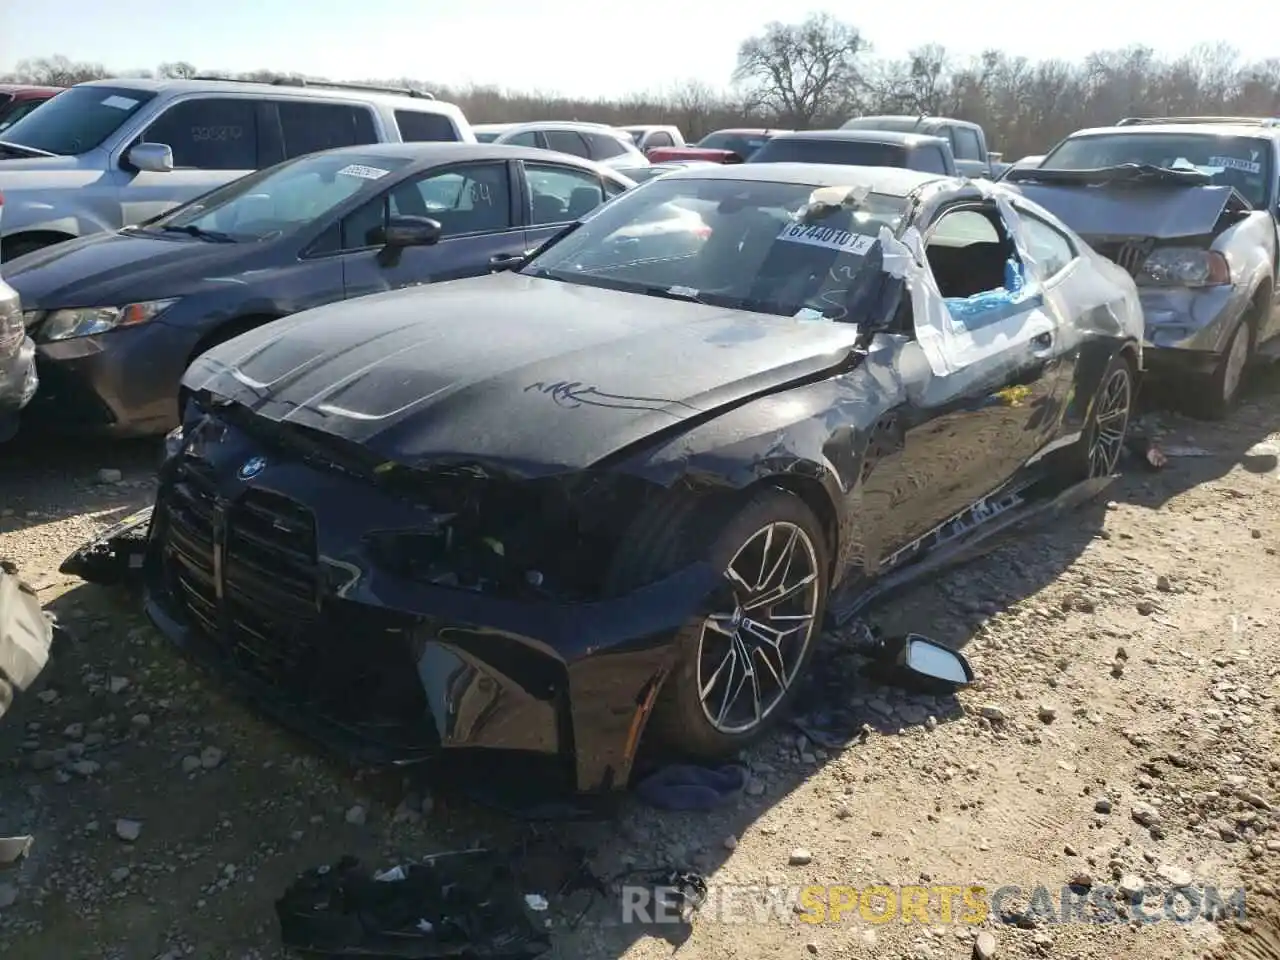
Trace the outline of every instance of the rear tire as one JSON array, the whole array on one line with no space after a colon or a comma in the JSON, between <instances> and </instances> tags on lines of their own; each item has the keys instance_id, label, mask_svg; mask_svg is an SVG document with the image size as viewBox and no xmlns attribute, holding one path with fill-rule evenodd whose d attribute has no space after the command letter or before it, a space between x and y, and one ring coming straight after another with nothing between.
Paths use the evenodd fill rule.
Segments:
<instances>
[{"instance_id":1,"label":"rear tire","mask_svg":"<svg viewBox=\"0 0 1280 960\"><path fill-rule=\"evenodd\" d=\"M1247 315L1239 320L1223 353L1211 374L1197 379L1187 402L1188 412L1196 418L1209 420L1221 420L1229 416L1238 405L1245 374L1253 357L1254 337L1252 323Z\"/></svg>"},{"instance_id":2,"label":"rear tire","mask_svg":"<svg viewBox=\"0 0 1280 960\"><path fill-rule=\"evenodd\" d=\"M648 729L659 744L695 759L714 760L728 757L768 732L785 713L811 658L825 611L829 581L828 549L819 521L800 497L772 486L759 491L719 525L703 506L678 510L669 523L655 525L656 515L637 522L637 534L620 552L610 576L611 589L624 592L690 561L707 560L726 573L724 597L713 605L712 616L686 624L676 636L676 663L659 696Z\"/></svg>"}]
</instances>

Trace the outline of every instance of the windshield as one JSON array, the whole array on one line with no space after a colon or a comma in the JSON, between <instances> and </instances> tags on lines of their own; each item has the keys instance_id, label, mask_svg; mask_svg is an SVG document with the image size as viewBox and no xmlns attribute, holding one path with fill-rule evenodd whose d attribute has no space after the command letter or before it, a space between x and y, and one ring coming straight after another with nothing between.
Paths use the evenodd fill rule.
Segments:
<instances>
[{"instance_id":1,"label":"windshield","mask_svg":"<svg viewBox=\"0 0 1280 960\"><path fill-rule=\"evenodd\" d=\"M815 186L802 184L712 179L658 178L604 206L529 262L523 273L568 282L765 313L842 319L860 315L856 300L871 296L886 276L869 258L882 225L897 231L906 207L904 199L871 193L860 201L815 206ZM848 198L850 188L821 188L821 199Z\"/></svg>"},{"instance_id":2,"label":"windshield","mask_svg":"<svg viewBox=\"0 0 1280 960\"><path fill-rule=\"evenodd\" d=\"M1134 163L1170 168L1193 166L1211 174L1213 184L1234 186L1256 209L1267 209L1269 188L1273 178L1269 143L1259 138L1186 132L1135 132L1074 136L1061 144L1038 165L1043 169L1088 170Z\"/></svg>"},{"instance_id":3,"label":"windshield","mask_svg":"<svg viewBox=\"0 0 1280 960\"><path fill-rule=\"evenodd\" d=\"M316 221L350 197L410 162L408 158L353 154L345 152L308 155L241 178L145 225L148 230L174 233L183 232L206 239L243 242L271 240Z\"/></svg>"},{"instance_id":4,"label":"windshield","mask_svg":"<svg viewBox=\"0 0 1280 960\"><path fill-rule=\"evenodd\" d=\"M156 95L152 92L126 88L93 85L73 87L50 99L3 131L1 140L58 155L78 155L98 147L145 104Z\"/></svg>"},{"instance_id":5,"label":"windshield","mask_svg":"<svg viewBox=\"0 0 1280 960\"><path fill-rule=\"evenodd\" d=\"M829 139L776 138L765 144L751 159L751 163L778 162L793 162L888 167L905 167L907 154L904 147L893 144L865 141Z\"/></svg>"},{"instance_id":6,"label":"windshield","mask_svg":"<svg viewBox=\"0 0 1280 960\"><path fill-rule=\"evenodd\" d=\"M500 136L501 131L488 130L484 131L474 130L475 135L477 142L484 143L490 143L495 141Z\"/></svg>"},{"instance_id":7,"label":"windshield","mask_svg":"<svg viewBox=\"0 0 1280 960\"><path fill-rule=\"evenodd\" d=\"M707 135L695 145L700 148L722 150L727 150L735 153L747 160L771 138L761 134L747 134L727 132L718 132Z\"/></svg>"}]
</instances>

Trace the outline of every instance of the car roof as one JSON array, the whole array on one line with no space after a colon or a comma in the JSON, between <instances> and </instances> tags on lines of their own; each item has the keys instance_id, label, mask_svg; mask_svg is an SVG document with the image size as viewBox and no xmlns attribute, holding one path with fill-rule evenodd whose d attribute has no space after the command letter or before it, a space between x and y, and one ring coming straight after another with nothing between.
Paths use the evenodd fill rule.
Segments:
<instances>
[{"instance_id":1,"label":"car roof","mask_svg":"<svg viewBox=\"0 0 1280 960\"><path fill-rule=\"evenodd\" d=\"M327 154L356 156L364 158L402 158L410 161L409 170L434 166L443 163L495 160L555 161L599 172L618 173L608 167L580 157L540 148L490 143L473 143L446 141L424 141L368 144L336 148L323 152Z\"/></svg>"},{"instance_id":2,"label":"car roof","mask_svg":"<svg viewBox=\"0 0 1280 960\"><path fill-rule=\"evenodd\" d=\"M140 91L156 93L202 93L219 92L290 98L319 98L391 105L404 109L409 103L415 104L414 109L423 112L452 112L458 108L449 102L436 100L427 94L415 96L408 92L398 92L392 89L366 88L356 85L329 85L317 81L314 85L241 80L207 79L159 79L123 77L89 81L75 85L81 87L131 88Z\"/></svg>"},{"instance_id":3,"label":"car roof","mask_svg":"<svg viewBox=\"0 0 1280 960\"><path fill-rule=\"evenodd\" d=\"M618 134L624 133L618 128L601 123L581 121L528 121L502 124L482 124L478 128L490 132L501 127L503 133L534 130L559 130L603 132ZM474 124L473 130L477 128Z\"/></svg>"},{"instance_id":4,"label":"car roof","mask_svg":"<svg viewBox=\"0 0 1280 960\"><path fill-rule=\"evenodd\" d=\"M1129 125L1089 128L1073 132L1067 139L1071 139L1102 134L1115 134L1130 135L1142 133L1187 133L1200 136L1224 136L1251 137L1259 139L1276 139L1280 132L1275 128L1247 124L1217 123L1143 123Z\"/></svg>"},{"instance_id":5,"label":"car roof","mask_svg":"<svg viewBox=\"0 0 1280 960\"><path fill-rule=\"evenodd\" d=\"M894 144L910 147L928 143L935 144L946 142L944 138L926 134L867 129L851 129L849 130L819 130L788 133L776 135L775 140L817 140L870 142Z\"/></svg>"},{"instance_id":6,"label":"car roof","mask_svg":"<svg viewBox=\"0 0 1280 960\"><path fill-rule=\"evenodd\" d=\"M891 196L904 197L935 181L952 180L958 186L964 183L962 179L940 174L896 168L824 164L787 163L747 163L675 170L664 176L664 180L693 179L787 183L820 187L838 186L867 187L870 191Z\"/></svg>"},{"instance_id":7,"label":"car roof","mask_svg":"<svg viewBox=\"0 0 1280 960\"><path fill-rule=\"evenodd\" d=\"M57 94L66 88L61 87L37 85L0 83L0 92L12 94L16 97L49 94Z\"/></svg>"},{"instance_id":8,"label":"car roof","mask_svg":"<svg viewBox=\"0 0 1280 960\"><path fill-rule=\"evenodd\" d=\"M922 114L915 114L909 115L904 114L900 115L871 115L852 118L848 122L870 123L890 121L899 123L908 122L921 126L932 123L957 124L974 127L978 127L976 123L951 117Z\"/></svg>"},{"instance_id":9,"label":"car roof","mask_svg":"<svg viewBox=\"0 0 1280 960\"><path fill-rule=\"evenodd\" d=\"M779 135L794 132L789 130L778 130L767 128L725 128L712 131L713 134L742 135Z\"/></svg>"}]
</instances>

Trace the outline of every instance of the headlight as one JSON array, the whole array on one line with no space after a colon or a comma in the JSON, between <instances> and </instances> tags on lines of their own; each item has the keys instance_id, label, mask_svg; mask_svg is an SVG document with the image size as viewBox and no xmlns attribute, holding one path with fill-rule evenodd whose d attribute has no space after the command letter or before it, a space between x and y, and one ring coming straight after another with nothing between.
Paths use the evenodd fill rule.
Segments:
<instances>
[{"instance_id":1,"label":"headlight","mask_svg":"<svg viewBox=\"0 0 1280 960\"><path fill-rule=\"evenodd\" d=\"M1167 247L1156 249L1147 257L1137 282L1147 285L1201 287L1230 284L1231 280L1229 266L1224 256L1218 252L1192 248Z\"/></svg>"},{"instance_id":2,"label":"headlight","mask_svg":"<svg viewBox=\"0 0 1280 960\"><path fill-rule=\"evenodd\" d=\"M21 308L16 292L12 297L0 298L0 358L11 356L17 352L25 337L25 330Z\"/></svg>"},{"instance_id":3,"label":"headlight","mask_svg":"<svg viewBox=\"0 0 1280 960\"><path fill-rule=\"evenodd\" d=\"M178 301L170 299L134 303L116 307L95 307L55 310L49 312L46 319L39 327L39 339L43 342L57 341L107 332L114 329L141 324L151 320Z\"/></svg>"}]
</instances>

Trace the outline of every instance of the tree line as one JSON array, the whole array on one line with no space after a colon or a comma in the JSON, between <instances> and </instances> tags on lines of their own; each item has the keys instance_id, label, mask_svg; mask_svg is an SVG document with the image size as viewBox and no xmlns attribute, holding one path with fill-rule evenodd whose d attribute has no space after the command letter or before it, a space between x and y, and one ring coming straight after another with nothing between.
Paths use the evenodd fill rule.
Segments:
<instances>
[{"instance_id":1,"label":"tree line","mask_svg":"<svg viewBox=\"0 0 1280 960\"><path fill-rule=\"evenodd\" d=\"M1078 62L1055 60L1034 61L995 49L964 60L937 43L922 46L903 58L879 58L858 29L825 13L797 23L774 23L741 43L730 85L722 90L697 80L610 100L577 98L547 92L506 90L493 86L450 87L410 77L382 78L370 83L432 91L437 98L456 103L473 122L586 119L613 124L673 123L691 140L717 129L735 126L810 129L834 126L853 116L881 113L949 115L984 125L993 149L1004 151L1007 159L1044 152L1066 134L1083 127L1107 125L1129 115L1202 115L1280 116L1280 57L1249 63L1225 43L1200 45L1184 56L1166 57L1143 45L1094 52ZM317 79L265 69L242 73L198 69L188 62L169 62L152 69L118 71L58 55L21 61L5 81L61 86L107 77L217 77L257 81Z\"/></svg>"}]
</instances>

